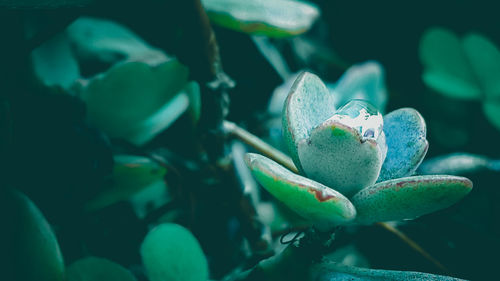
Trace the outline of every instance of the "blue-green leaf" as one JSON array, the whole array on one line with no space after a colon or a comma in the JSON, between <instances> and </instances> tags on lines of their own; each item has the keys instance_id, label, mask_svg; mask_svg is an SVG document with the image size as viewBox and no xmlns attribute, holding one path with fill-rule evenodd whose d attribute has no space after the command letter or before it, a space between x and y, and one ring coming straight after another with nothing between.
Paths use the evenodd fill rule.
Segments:
<instances>
[{"instance_id":1,"label":"blue-green leaf","mask_svg":"<svg viewBox=\"0 0 500 281\"><path fill-rule=\"evenodd\" d=\"M319 10L315 5L305 2L293 0L254 0L250 1L242 0L201 0L211 21L224 27L247 33L253 34L264 35L272 37L284 37L303 33L310 29L315 20L319 17Z\"/></svg>"},{"instance_id":2,"label":"blue-green leaf","mask_svg":"<svg viewBox=\"0 0 500 281\"><path fill-rule=\"evenodd\" d=\"M313 267L312 267L309 280L320 281L382 281L380 280L391 281L412 280L417 281L421 280L430 281L460 281L461 279L451 277L419 272L386 270L363 268L343 265L332 262L323 262Z\"/></svg>"},{"instance_id":3,"label":"blue-green leaf","mask_svg":"<svg viewBox=\"0 0 500 281\"><path fill-rule=\"evenodd\" d=\"M299 143L298 148L298 153L300 161L306 176L325 185L335 187L338 191L347 196L352 195L361 189L374 183L377 179L387 151L384 134L382 131L383 121L382 115L371 105L363 101L354 100L347 104L329 119L317 127L313 129L309 138Z\"/></svg>"},{"instance_id":4,"label":"blue-green leaf","mask_svg":"<svg viewBox=\"0 0 500 281\"><path fill-rule=\"evenodd\" d=\"M319 77L311 73L303 72L296 79L286 99L283 111L283 132L285 140L292 158L298 169L303 172L302 166L299 159L297 149L299 143L305 140L310 136L312 129L333 116L336 110L334 96L328 90Z\"/></svg>"},{"instance_id":5,"label":"blue-green leaf","mask_svg":"<svg viewBox=\"0 0 500 281\"><path fill-rule=\"evenodd\" d=\"M493 102L485 101L483 104L483 110L487 118L496 128L500 130L500 102Z\"/></svg>"},{"instance_id":6,"label":"blue-green leaf","mask_svg":"<svg viewBox=\"0 0 500 281\"><path fill-rule=\"evenodd\" d=\"M352 66L351 66L338 81L333 90L334 94L338 100L338 106L342 106L351 100L356 99L364 100L375 106L379 111L384 112L387 100L387 92L385 86L384 70L380 64L376 62L368 62Z\"/></svg>"},{"instance_id":7,"label":"blue-green leaf","mask_svg":"<svg viewBox=\"0 0 500 281\"><path fill-rule=\"evenodd\" d=\"M424 120L417 110L409 108L403 108L394 111L388 114L384 118L384 130L388 149L386 158L383 164L378 181L379 182L395 178L398 178L412 175L415 171L425 156L428 148L428 143L426 139L426 125Z\"/></svg>"},{"instance_id":8,"label":"blue-green leaf","mask_svg":"<svg viewBox=\"0 0 500 281\"><path fill-rule=\"evenodd\" d=\"M67 89L78 79L80 78L80 72L78 63L72 52L69 42L65 33L61 33L50 39L34 50L31 55L31 59L35 76L46 86L59 86Z\"/></svg>"},{"instance_id":9,"label":"blue-green leaf","mask_svg":"<svg viewBox=\"0 0 500 281\"><path fill-rule=\"evenodd\" d=\"M148 233L143 242L140 250L144 266L148 277L150 281L206 281L208 278L208 264L205 256L198 242L189 230L179 225L175 224L166 223L157 226Z\"/></svg>"},{"instance_id":10,"label":"blue-green leaf","mask_svg":"<svg viewBox=\"0 0 500 281\"><path fill-rule=\"evenodd\" d=\"M83 82L79 90L80 97L86 102L90 122L112 137L123 138L137 145L141 145L147 142L177 119L189 107L189 98L185 91L188 75L188 70L175 59L170 59L156 66L140 62L134 62L118 64L105 73L93 78L87 82Z\"/></svg>"},{"instance_id":11,"label":"blue-green leaf","mask_svg":"<svg viewBox=\"0 0 500 281\"><path fill-rule=\"evenodd\" d=\"M420 176L401 178L386 181L366 188L354 195L351 199L357 211L356 223L365 224L369 224L374 222L413 219L422 215L446 208L459 201L472 190L472 183L469 179L461 177L444 175L432 175L430 176Z\"/></svg>"},{"instance_id":12,"label":"blue-green leaf","mask_svg":"<svg viewBox=\"0 0 500 281\"><path fill-rule=\"evenodd\" d=\"M420 58L425 68L423 75L423 80L428 86L441 93L450 97L470 100L481 98L481 88L473 71L470 66L470 60L464 52L461 40L454 34L447 29L437 28L432 28L425 33L422 37L419 50L420 54Z\"/></svg>"},{"instance_id":13,"label":"blue-green leaf","mask_svg":"<svg viewBox=\"0 0 500 281\"><path fill-rule=\"evenodd\" d=\"M492 160L483 156L465 153L453 153L453 154L435 157L425 161L419 166L418 173L426 175L437 174L465 175L483 171L493 171L500 172L500 160Z\"/></svg>"},{"instance_id":14,"label":"blue-green leaf","mask_svg":"<svg viewBox=\"0 0 500 281\"><path fill-rule=\"evenodd\" d=\"M348 199L338 192L317 182L293 173L275 162L261 155L250 153L246 155L246 161L254 176L260 184L276 198L298 214L312 222L318 227L327 229L350 221L355 217L356 211Z\"/></svg>"},{"instance_id":15,"label":"blue-green leaf","mask_svg":"<svg viewBox=\"0 0 500 281\"><path fill-rule=\"evenodd\" d=\"M69 266L67 270L67 275L68 281L135 281L138 280L126 269L120 265L107 259L95 257L87 257L76 261Z\"/></svg>"}]
</instances>

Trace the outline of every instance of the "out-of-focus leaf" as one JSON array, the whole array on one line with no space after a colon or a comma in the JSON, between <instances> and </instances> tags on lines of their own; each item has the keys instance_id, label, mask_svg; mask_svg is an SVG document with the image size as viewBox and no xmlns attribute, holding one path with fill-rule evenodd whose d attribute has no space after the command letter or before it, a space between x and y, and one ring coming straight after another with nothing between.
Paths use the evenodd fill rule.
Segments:
<instances>
[{"instance_id":1,"label":"out-of-focus leaf","mask_svg":"<svg viewBox=\"0 0 500 281\"><path fill-rule=\"evenodd\" d=\"M298 155L298 145L309 137L313 128L314 128L335 114L335 98L328 90L319 77L311 73L303 72L296 79L289 93L284 105L283 124L283 134L290 154L295 164L302 173L303 171Z\"/></svg>"},{"instance_id":2,"label":"out-of-focus leaf","mask_svg":"<svg viewBox=\"0 0 500 281\"><path fill-rule=\"evenodd\" d=\"M483 104L483 110L487 118L496 128L500 130L500 102L493 102L485 101Z\"/></svg>"},{"instance_id":3,"label":"out-of-focus leaf","mask_svg":"<svg viewBox=\"0 0 500 281\"><path fill-rule=\"evenodd\" d=\"M472 190L472 182L466 178L446 175L432 175L430 176L418 176L395 179L383 182L377 184L366 188L354 195L351 199L357 211L356 223L365 224L369 224L375 222L411 219L442 209L446 208L459 201Z\"/></svg>"},{"instance_id":4,"label":"out-of-focus leaf","mask_svg":"<svg viewBox=\"0 0 500 281\"><path fill-rule=\"evenodd\" d=\"M418 272L406 271L398 271L388 270L372 269L342 265L332 262L323 262L312 267L310 273L308 280L321 281L380 281L382 280L391 281L412 280L417 281L421 280L432 281L458 281L463 279L459 279L451 277Z\"/></svg>"},{"instance_id":5,"label":"out-of-focus leaf","mask_svg":"<svg viewBox=\"0 0 500 281\"><path fill-rule=\"evenodd\" d=\"M463 38L463 48L473 71L482 90L486 96L486 100L495 100L500 103L500 52L496 46L488 39L481 35L472 33Z\"/></svg>"},{"instance_id":6,"label":"out-of-focus leaf","mask_svg":"<svg viewBox=\"0 0 500 281\"><path fill-rule=\"evenodd\" d=\"M367 62L365 63L351 66L343 75L336 84L333 90L333 95L339 99L338 101L337 108L344 105L351 100L356 99L364 100L375 106L380 112L384 112L387 101L387 93L385 85L385 75L382 66L376 62Z\"/></svg>"},{"instance_id":7,"label":"out-of-focus leaf","mask_svg":"<svg viewBox=\"0 0 500 281\"><path fill-rule=\"evenodd\" d=\"M440 28L434 28L427 31L422 37L419 50L420 54L420 58L425 68L423 75L423 81L430 87L443 94L453 98L468 99L478 99L482 96L481 87L478 83L474 73L470 66L470 60L464 52L461 40L454 34L448 30Z\"/></svg>"},{"instance_id":8,"label":"out-of-focus leaf","mask_svg":"<svg viewBox=\"0 0 500 281\"><path fill-rule=\"evenodd\" d=\"M80 77L80 72L78 63L72 52L70 44L65 33L63 33L55 36L34 50L31 55L31 59L35 76L46 86L60 86L67 89Z\"/></svg>"},{"instance_id":9,"label":"out-of-focus leaf","mask_svg":"<svg viewBox=\"0 0 500 281\"><path fill-rule=\"evenodd\" d=\"M120 61L141 61L152 65L152 66L163 63L167 58L163 52L150 46L130 30L124 26L111 21L95 18L85 17L81 17L70 25L67 29L68 38L71 42L79 61L84 61L99 62L109 64L114 64Z\"/></svg>"},{"instance_id":10,"label":"out-of-focus leaf","mask_svg":"<svg viewBox=\"0 0 500 281\"><path fill-rule=\"evenodd\" d=\"M67 272L68 281L136 281L136 279L129 271L118 264L109 260L103 258L93 257L87 257L82 259L78 260L73 263L68 267Z\"/></svg>"},{"instance_id":11,"label":"out-of-focus leaf","mask_svg":"<svg viewBox=\"0 0 500 281\"><path fill-rule=\"evenodd\" d=\"M313 129L309 138L298 143L298 155L305 175L311 179L334 188L346 196L350 196L363 188L373 184L377 179L387 151L384 134L382 131L383 121L382 115L371 105L363 101L353 100L340 109L329 119Z\"/></svg>"},{"instance_id":12,"label":"out-of-focus leaf","mask_svg":"<svg viewBox=\"0 0 500 281\"><path fill-rule=\"evenodd\" d=\"M403 108L394 111L384 116L384 130L388 149L386 158L383 164L378 181L379 182L391 179L409 176L413 174L425 156L428 148L428 143L426 139L426 125L424 120L418 111L410 108Z\"/></svg>"},{"instance_id":13,"label":"out-of-focus leaf","mask_svg":"<svg viewBox=\"0 0 500 281\"><path fill-rule=\"evenodd\" d=\"M310 29L315 20L319 17L320 11L315 5L305 2L293 0L255 0L251 1L241 0L201 0L211 21L224 27L247 33L263 35L274 37L284 37L303 33Z\"/></svg>"},{"instance_id":14,"label":"out-of-focus leaf","mask_svg":"<svg viewBox=\"0 0 500 281\"><path fill-rule=\"evenodd\" d=\"M166 223L158 226L151 230L145 238L141 246L141 254L143 263L150 281L206 281L208 278L208 264L203 252L198 242L189 230L179 225Z\"/></svg>"},{"instance_id":15,"label":"out-of-focus leaf","mask_svg":"<svg viewBox=\"0 0 500 281\"><path fill-rule=\"evenodd\" d=\"M472 174L477 172L486 171L500 171L500 160L491 160L486 157L478 155L463 153L454 153L449 155L440 156L424 161L418 170L418 173L426 175L439 174L464 175Z\"/></svg>"},{"instance_id":16,"label":"out-of-focus leaf","mask_svg":"<svg viewBox=\"0 0 500 281\"><path fill-rule=\"evenodd\" d=\"M350 201L340 193L328 187L304 177L295 174L273 161L261 155L250 153L246 155L246 161L254 176L261 185L274 196L288 207L300 215L314 223L318 227L325 229L345 223L353 219L356 215L356 211Z\"/></svg>"},{"instance_id":17,"label":"out-of-focus leaf","mask_svg":"<svg viewBox=\"0 0 500 281\"><path fill-rule=\"evenodd\" d=\"M65 275L64 261L56 238L50 226L43 215L34 203L30 199L20 192L13 190L8 190L1 193L2 209L4 215L9 217L3 231L6 233L10 233L8 251L2 250L3 260L7 264L6 269L12 270L14 276L14 280L27 281L35 280L42 281L62 281L66 280Z\"/></svg>"},{"instance_id":18,"label":"out-of-focus leaf","mask_svg":"<svg viewBox=\"0 0 500 281\"><path fill-rule=\"evenodd\" d=\"M154 67L142 62L133 62L120 64L113 67L107 72L83 83L79 89L80 95L87 105L88 117L91 122L110 136L124 138L137 145L141 145L147 142L177 119L189 107L189 98L185 90L188 74L188 70L175 59L171 59Z\"/></svg>"},{"instance_id":19,"label":"out-of-focus leaf","mask_svg":"<svg viewBox=\"0 0 500 281\"><path fill-rule=\"evenodd\" d=\"M114 157L115 164L113 172L112 185L108 188L104 190L95 198L90 201L87 205L87 209L94 210L102 208L113 204L117 202L129 199L132 196L142 190L157 182L163 182L163 178L167 172L165 168L161 166L156 162L148 158L144 157L128 155L118 155Z\"/></svg>"}]
</instances>

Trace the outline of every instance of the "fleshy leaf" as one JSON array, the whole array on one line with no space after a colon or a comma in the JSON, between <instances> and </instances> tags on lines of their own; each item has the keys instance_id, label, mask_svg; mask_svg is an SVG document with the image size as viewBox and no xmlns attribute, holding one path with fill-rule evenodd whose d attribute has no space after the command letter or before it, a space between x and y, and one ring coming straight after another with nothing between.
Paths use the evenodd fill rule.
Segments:
<instances>
[{"instance_id":1,"label":"fleshy leaf","mask_svg":"<svg viewBox=\"0 0 500 281\"><path fill-rule=\"evenodd\" d=\"M483 104L483 110L487 118L496 128L500 130L500 102L493 102L485 101Z\"/></svg>"},{"instance_id":2,"label":"fleshy leaf","mask_svg":"<svg viewBox=\"0 0 500 281\"><path fill-rule=\"evenodd\" d=\"M75 49L75 54L84 65L85 62L107 64L111 65L121 61L140 61L154 65L164 62L167 58L163 52L150 46L126 27L111 21L102 19L86 17L81 17L71 24L67 29L67 33L70 40Z\"/></svg>"},{"instance_id":3,"label":"fleshy leaf","mask_svg":"<svg viewBox=\"0 0 500 281\"><path fill-rule=\"evenodd\" d=\"M70 44L64 32L55 36L47 41L32 52L31 57L34 72L37 78L46 86L60 86L64 88L69 88L80 76L80 72L78 63L72 52Z\"/></svg>"},{"instance_id":4,"label":"fleshy leaf","mask_svg":"<svg viewBox=\"0 0 500 281\"><path fill-rule=\"evenodd\" d=\"M2 229L5 235L5 240L9 245L9 247L3 248L0 254L5 265L2 275L2 279L11 280L63 281L66 280L64 262L56 237L51 227L37 206L27 197L23 194L15 190L0 190L0 209L4 225ZM9 278L9 271L12 271L12 279Z\"/></svg>"},{"instance_id":5,"label":"fleshy leaf","mask_svg":"<svg viewBox=\"0 0 500 281\"><path fill-rule=\"evenodd\" d=\"M436 174L465 175L483 171L500 171L500 160L491 160L486 157L478 155L463 153L454 153L449 155L440 156L424 161L418 170L418 173L427 175Z\"/></svg>"},{"instance_id":6,"label":"fleshy leaf","mask_svg":"<svg viewBox=\"0 0 500 281\"><path fill-rule=\"evenodd\" d=\"M354 195L351 199L357 211L356 223L367 224L383 221L391 221L395 220L412 219L442 209L446 208L459 201L472 190L472 183L468 178L444 175L433 175L429 176L420 176L400 178L383 182L377 184L366 188Z\"/></svg>"},{"instance_id":7,"label":"fleshy leaf","mask_svg":"<svg viewBox=\"0 0 500 281\"><path fill-rule=\"evenodd\" d=\"M137 279L126 269L120 265L107 259L95 257L87 257L76 261L69 266L67 270L67 275L68 281L104 281L102 280L111 281L136 281Z\"/></svg>"},{"instance_id":8,"label":"fleshy leaf","mask_svg":"<svg viewBox=\"0 0 500 281\"><path fill-rule=\"evenodd\" d=\"M321 228L328 228L345 223L352 220L355 217L356 211L350 201L340 193L328 187L309 179L293 173L275 162L261 155L250 153L245 158L248 166L259 183L276 198L297 213L307 219L311 221L317 226Z\"/></svg>"},{"instance_id":9,"label":"fleshy leaf","mask_svg":"<svg viewBox=\"0 0 500 281\"><path fill-rule=\"evenodd\" d=\"M247 33L258 35L264 35L272 37L284 37L303 33L310 29L315 20L319 17L319 11L316 6L305 2L293 0L255 0L251 1L241 0L201 0L211 21L216 24L228 28Z\"/></svg>"},{"instance_id":10,"label":"fleshy leaf","mask_svg":"<svg viewBox=\"0 0 500 281\"><path fill-rule=\"evenodd\" d=\"M118 137L127 139L137 145L141 145L147 142L177 119L189 107L189 97L183 90L187 82L188 70L175 59L170 59L157 66L151 66L145 63L139 62L122 63L112 67L109 71L90 80L82 85L80 89L80 95L87 105L88 115L89 120L97 127L112 137Z\"/></svg>"},{"instance_id":11,"label":"fleshy leaf","mask_svg":"<svg viewBox=\"0 0 500 281\"><path fill-rule=\"evenodd\" d=\"M424 158L428 148L428 143L426 139L426 125L424 119L415 109L409 108L404 108L393 111L384 117L384 130L388 149L386 158L382 166L378 182L385 181L390 179L404 177L412 175Z\"/></svg>"},{"instance_id":12,"label":"fleshy leaf","mask_svg":"<svg viewBox=\"0 0 500 281\"><path fill-rule=\"evenodd\" d=\"M438 28L433 28L426 32L422 37L419 50L420 54L420 58L425 68L423 75L423 80L428 86L441 93L450 97L470 100L481 98L481 88L478 84L475 75L470 67L469 59L465 54L462 47L462 43L456 35L446 29Z\"/></svg>"},{"instance_id":13,"label":"fleshy leaf","mask_svg":"<svg viewBox=\"0 0 500 281\"><path fill-rule=\"evenodd\" d=\"M208 278L208 264L205 256L198 242L189 230L179 225L175 224L166 223L157 226L148 233L141 246L141 252L142 260L146 270L147 275L150 281L206 281Z\"/></svg>"},{"instance_id":14,"label":"fleshy leaf","mask_svg":"<svg viewBox=\"0 0 500 281\"><path fill-rule=\"evenodd\" d=\"M319 77L311 73L303 72L296 79L286 99L283 111L283 134L291 156L299 171L303 172L302 166L299 159L297 150L298 144L309 137L313 128L317 126L333 116L336 110L334 96L328 90Z\"/></svg>"},{"instance_id":15,"label":"fleshy leaf","mask_svg":"<svg viewBox=\"0 0 500 281\"><path fill-rule=\"evenodd\" d=\"M312 268L310 271L311 276L307 280L324 281L375 281L384 280L389 281L412 280L419 281L417 280L438 281L460 281L461 279L445 276L419 272L372 269L343 265L332 262L322 262Z\"/></svg>"},{"instance_id":16,"label":"fleshy leaf","mask_svg":"<svg viewBox=\"0 0 500 281\"><path fill-rule=\"evenodd\" d=\"M481 35L472 33L474 34L469 34L463 38L463 47L472 68L481 86L481 88L484 92L487 100L497 99L495 100L500 103L500 52L496 46L490 41Z\"/></svg>"},{"instance_id":17,"label":"fleshy leaf","mask_svg":"<svg viewBox=\"0 0 500 281\"><path fill-rule=\"evenodd\" d=\"M376 62L367 62L365 63L352 66L344 73L335 86L333 93L339 100L338 102L338 106L342 106L351 100L356 99L364 100L374 105L379 111L384 112L387 99L387 94L385 86L384 70L380 64Z\"/></svg>"},{"instance_id":18,"label":"fleshy leaf","mask_svg":"<svg viewBox=\"0 0 500 281\"><path fill-rule=\"evenodd\" d=\"M120 201L126 200L133 195L146 188L158 181L162 182L167 170L154 161L145 157L129 155L118 155L114 157L115 164L113 171L112 186L105 189L95 198L90 201L86 206L88 210L93 210L102 208L113 204Z\"/></svg>"},{"instance_id":19,"label":"fleshy leaf","mask_svg":"<svg viewBox=\"0 0 500 281\"><path fill-rule=\"evenodd\" d=\"M371 105L363 101L354 100L342 108L332 117L319 126L313 129L310 138L299 143L298 154L306 176L325 185L334 187L344 195L349 196L365 187L374 183L377 179L387 151L384 134L382 130L383 122L382 115Z\"/></svg>"}]
</instances>

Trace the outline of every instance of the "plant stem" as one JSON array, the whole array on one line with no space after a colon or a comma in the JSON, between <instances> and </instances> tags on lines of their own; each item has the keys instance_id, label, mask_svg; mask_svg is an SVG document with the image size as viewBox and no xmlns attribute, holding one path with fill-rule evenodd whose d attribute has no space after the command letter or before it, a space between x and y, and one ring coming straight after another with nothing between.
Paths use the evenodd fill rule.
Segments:
<instances>
[{"instance_id":1,"label":"plant stem","mask_svg":"<svg viewBox=\"0 0 500 281\"><path fill-rule=\"evenodd\" d=\"M261 153L277 162L290 170L295 173L300 173L296 167L290 157L289 157L280 151L265 142L258 137L254 135L232 122L225 120L223 124L224 131L228 134L233 136L239 139L248 145L252 147Z\"/></svg>"},{"instance_id":2,"label":"plant stem","mask_svg":"<svg viewBox=\"0 0 500 281\"><path fill-rule=\"evenodd\" d=\"M375 224L390 232L397 236L397 237L422 256L429 261L434 265L445 273L449 272L449 271L444 265L431 255L416 242L410 238L404 233L396 228L386 223L383 222L379 222Z\"/></svg>"},{"instance_id":3,"label":"plant stem","mask_svg":"<svg viewBox=\"0 0 500 281\"><path fill-rule=\"evenodd\" d=\"M224 120L223 126L226 133L238 138L261 153L279 163L295 173L299 173L291 158L286 155L265 142L258 137L254 135L232 122ZM392 233L398 237L402 241L431 263L444 272L450 272L447 268L435 258L428 253L425 249L401 231L394 227L384 222L378 222L377 225L378 225L387 231Z\"/></svg>"}]
</instances>

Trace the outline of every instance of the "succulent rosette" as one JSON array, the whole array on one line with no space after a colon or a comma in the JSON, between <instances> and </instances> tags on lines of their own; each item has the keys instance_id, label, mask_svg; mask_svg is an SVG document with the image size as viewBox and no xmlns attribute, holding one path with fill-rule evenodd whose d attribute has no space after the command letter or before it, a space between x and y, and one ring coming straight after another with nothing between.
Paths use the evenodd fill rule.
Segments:
<instances>
[{"instance_id":1,"label":"succulent rosette","mask_svg":"<svg viewBox=\"0 0 500 281\"><path fill-rule=\"evenodd\" d=\"M246 155L246 161L255 177L263 187L279 200L319 228L326 229L343 224L369 224L374 222L410 219L448 207L458 201L472 190L472 182L466 178L446 175L412 176L426 154L428 147L425 122L419 112L411 108L398 109L383 116L379 110L383 110L386 98L382 66L374 62L351 67L330 90L325 85L316 75L306 72L299 75L292 87L285 102L283 112L283 133L291 157L300 174L296 174L264 156L250 153Z\"/></svg>"}]
</instances>

